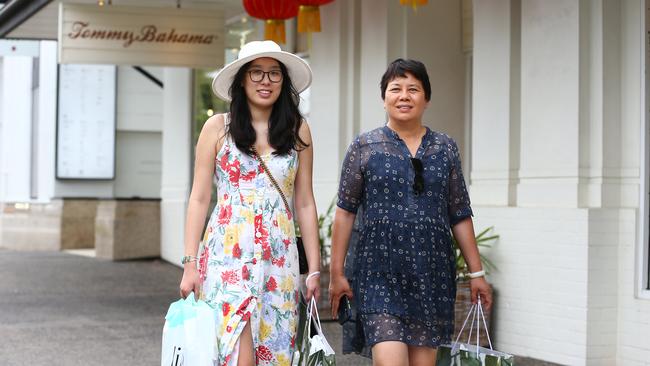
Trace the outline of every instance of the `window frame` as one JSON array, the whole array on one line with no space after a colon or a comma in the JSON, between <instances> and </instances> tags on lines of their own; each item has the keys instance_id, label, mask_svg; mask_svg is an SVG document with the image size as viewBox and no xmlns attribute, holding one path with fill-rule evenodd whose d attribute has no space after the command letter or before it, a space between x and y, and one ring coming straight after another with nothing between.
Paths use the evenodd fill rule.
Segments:
<instances>
[{"instance_id":1,"label":"window frame","mask_svg":"<svg viewBox=\"0 0 650 366\"><path fill-rule=\"evenodd\" d=\"M641 89L643 97L641 99L641 145L639 195L640 201L638 220L637 249L636 258L638 259L637 268L637 297L650 300L650 169L647 164L650 164L650 113L647 111L650 106L650 76L648 72L650 69L650 56L649 52L650 34L650 0L646 0L644 3L645 10L641 13L643 29L643 35L641 45L642 54L641 71L644 76L641 79Z\"/></svg>"}]
</instances>

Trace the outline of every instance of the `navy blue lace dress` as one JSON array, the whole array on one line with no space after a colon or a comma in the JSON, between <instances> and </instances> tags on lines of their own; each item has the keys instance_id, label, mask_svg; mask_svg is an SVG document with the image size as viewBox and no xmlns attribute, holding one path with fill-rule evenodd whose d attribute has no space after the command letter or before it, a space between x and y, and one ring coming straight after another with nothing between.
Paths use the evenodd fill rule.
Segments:
<instances>
[{"instance_id":1,"label":"navy blue lace dress","mask_svg":"<svg viewBox=\"0 0 650 366\"><path fill-rule=\"evenodd\" d=\"M472 215L469 198L462 173L458 146L448 135L427 129L415 157L423 163L424 190L414 189L415 169L407 146L392 129L385 126L360 135L349 147L342 167L337 206L358 215L346 261L346 274L354 291L355 321L344 324L343 353L357 352L369 356L370 346L383 341L400 341L409 345L434 347L450 341L454 328L455 266L450 227Z\"/></svg>"}]
</instances>

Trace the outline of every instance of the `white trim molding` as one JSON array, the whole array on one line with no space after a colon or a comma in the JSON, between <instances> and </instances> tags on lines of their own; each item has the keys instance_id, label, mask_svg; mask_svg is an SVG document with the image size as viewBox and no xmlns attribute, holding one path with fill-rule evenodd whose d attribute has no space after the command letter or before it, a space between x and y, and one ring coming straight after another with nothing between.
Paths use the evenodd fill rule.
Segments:
<instances>
[{"instance_id":1,"label":"white trim molding","mask_svg":"<svg viewBox=\"0 0 650 366\"><path fill-rule=\"evenodd\" d=\"M650 63L650 51L647 46L650 39L648 32L650 29L648 22L648 17L650 17L650 1L645 0L645 12L641 12L643 28L643 37L641 37L641 75L645 76L640 78L641 98L641 132L640 180L639 207L636 256L637 260L637 271L636 269L637 282L636 286L638 298L650 300L650 278L650 239L650 168L647 167L650 162L650 113L647 112L650 105L650 92L648 89L650 86L648 71L648 63Z\"/></svg>"}]
</instances>

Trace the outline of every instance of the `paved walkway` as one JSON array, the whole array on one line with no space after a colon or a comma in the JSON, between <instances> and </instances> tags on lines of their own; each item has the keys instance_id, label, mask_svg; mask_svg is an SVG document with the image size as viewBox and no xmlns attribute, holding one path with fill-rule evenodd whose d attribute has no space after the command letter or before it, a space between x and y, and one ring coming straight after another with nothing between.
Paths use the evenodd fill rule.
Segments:
<instances>
[{"instance_id":1,"label":"paved walkway","mask_svg":"<svg viewBox=\"0 0 650 366\"><path fill-rule=\"evenodd\" d=\"M0 366L24 365L35 366L53 366L160 365L161 332L169 303L178 300L177 287L182 273L181 269L160 260L126 261L116 262L59 252L17 252L0 248ZM324 323L324 333L336 351L338 366L354 365L365 366L371 365L370 360L354 355L341 356L340 326L336 323ZM517 357L517 366L550 366L554 364Z\"/></svg>"},{"instance_id":2,"label":"paved walkway","mask_svg":"<svg viewBox=\"0 0 650 366\"><path fill-rule=\"evenodd\" d=\"M57 252L17 252L0 249L0 345L0 366L25 365L89 366L98 365L160 365L161 332L165 314L170 303L178 299L177 288L182 272L180 268L159 260L115 262ZM327 323L325 334L340 355L340 327L335 323ZM369 361L357 356L337 356L337 365L370 365Z\"/></svg>"}]
</instances>

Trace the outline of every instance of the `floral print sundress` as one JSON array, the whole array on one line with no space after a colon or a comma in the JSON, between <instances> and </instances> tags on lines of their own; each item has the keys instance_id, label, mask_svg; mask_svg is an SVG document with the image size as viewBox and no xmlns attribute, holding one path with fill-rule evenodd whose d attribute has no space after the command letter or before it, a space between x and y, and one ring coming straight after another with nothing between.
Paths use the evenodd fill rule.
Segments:
<instances>
[{"instance_id":1,"label":"floral print sundress","mask_svg":"<svg viewBox=\"0 0 650 366\"><path fill-rule=\"evenodd\" d=\"M299 266L292 212L287 212L282 199L259 162L255 158L240 151L230 137L226 138L216 157L215 172L217 183L218 200L207 226L199 257L199 271L202 282L201 298L217 309L216 323L217 331L216 346L218 357L214 365L237 365L239 346L239 338L246 324L250 322L256 361L258 365L289 365L294 350L297 325L299 292L298 288ZM298 160L297 152L293 150L287 155L266 154L262 157L291 205Z\"/></svg>"}]
</instances>

